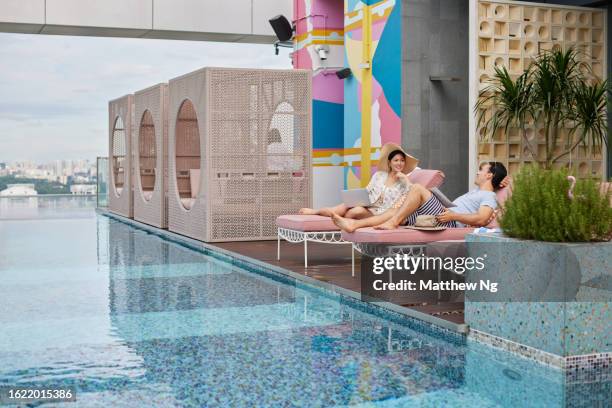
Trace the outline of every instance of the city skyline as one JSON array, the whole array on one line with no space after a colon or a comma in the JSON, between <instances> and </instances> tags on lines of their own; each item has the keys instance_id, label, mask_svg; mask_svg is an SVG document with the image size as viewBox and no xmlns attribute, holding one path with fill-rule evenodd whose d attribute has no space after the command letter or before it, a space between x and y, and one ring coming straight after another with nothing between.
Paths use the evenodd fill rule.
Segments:
<instances>
[{"instance_id":1,"label":"city skyline","mask_svg":"<svg viewBox=\"0 0 612 408\"><path fill-rule=\"evenodd\" d=\"M42 163L27 160L21 161L4 162L0 161L0 180L4 177L10 177L16 179L43 180L50 182L55 182L66 185L76 182L88 183L92 183L96 182L97 172L96 160L82 159L77 160L58 160Z\"/></svg>"},{"instance_id":2,"label":"city skyline","mask_svg":"<svg viewBox=\"0 0 612 408\"><path fill-rule=\"evenodd\" d=\"M141 39L105 38L9 34L0 34L0 56L4 62L0 67L0 125L4 130L0 136L2 144L1 162L29 161L43 163L58 160L77 160L86 158L93 161L98 156L107 156L107 102L112 99L170 79L181 74L206 66L256 67L261 68L291 68L288 49L281 49L281 55L275 56L272 45Z\"/></svg>"}]
</instances>

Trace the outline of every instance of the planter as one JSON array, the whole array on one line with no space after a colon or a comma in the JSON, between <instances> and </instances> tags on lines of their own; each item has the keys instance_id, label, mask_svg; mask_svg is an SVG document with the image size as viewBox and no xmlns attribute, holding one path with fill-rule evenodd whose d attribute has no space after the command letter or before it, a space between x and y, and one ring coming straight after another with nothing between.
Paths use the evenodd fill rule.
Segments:
<instances>
[{"instance_id":1,"label":"planter","mask_svg":"<svg viewBox=\"0 0 612 408\"><path fill-rule=\"evenodd\" d=\"M478 293L472 296L466 296L465 309L465 322L473 329L562 357L608 352L612 352L612 311L609 304L612 299L612 271L609 266L612 255L612 242L600 243L553 243L515 239L496 234L469 234L466 239L469 256L477 257L487 253L484 270L466 274L466 282L478 282L482 279L498 282L499 291L495 293Z\"/></svg>"}]
</instances>

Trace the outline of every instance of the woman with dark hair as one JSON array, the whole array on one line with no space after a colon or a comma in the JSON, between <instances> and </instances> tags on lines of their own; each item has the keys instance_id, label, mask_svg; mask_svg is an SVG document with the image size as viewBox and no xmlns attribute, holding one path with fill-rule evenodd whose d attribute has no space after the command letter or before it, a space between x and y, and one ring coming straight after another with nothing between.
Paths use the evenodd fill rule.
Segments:
<instances>
[{"instance_id":1,"label":"woman with dark hair","mask_svg":"<svg viewBox=\"0 0 612 408\"><path fill-rule=\"evenodd\" d=\"M303 208L298 213L327 216L331 217L334 213L347 218L362 219L381 214L392 207L394 203L410 189L411 184L407 177L417 166L418 160L405 152L399 144L387 143L381 149L377 172L373 174L367 187L371 205L367 207L356 207L350 208L344 204L319 209Z\"/></svg>"}]
</instances>

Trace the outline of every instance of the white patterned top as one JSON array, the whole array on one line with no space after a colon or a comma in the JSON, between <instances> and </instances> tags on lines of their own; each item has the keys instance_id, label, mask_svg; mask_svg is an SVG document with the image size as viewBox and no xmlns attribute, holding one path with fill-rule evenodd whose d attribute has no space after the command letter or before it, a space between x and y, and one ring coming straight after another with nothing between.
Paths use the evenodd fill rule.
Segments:
<instances>
[{"instance_id":1,"label":"white patterned top","mask_svg":"<svg viewBox=\"0 0 612 408\"><path fill-rule=\"evenodd\" d=\"M404 194L408 192L410 188L410 184L402 180L398 180L391 186L386 186L386 182L390 173L383 171L377 171L371 178L367 188L370 200L373 204L368 208L374 215L378 215L391 208L396 201Z\"/></svg>"}]
</instances>

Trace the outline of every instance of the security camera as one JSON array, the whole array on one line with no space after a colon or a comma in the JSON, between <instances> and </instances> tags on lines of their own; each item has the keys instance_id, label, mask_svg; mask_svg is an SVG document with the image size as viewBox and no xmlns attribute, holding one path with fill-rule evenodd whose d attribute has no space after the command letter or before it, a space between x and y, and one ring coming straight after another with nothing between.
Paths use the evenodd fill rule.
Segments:
<instances>
[{"instance_id":1,"label":"security camera","mask_svg":"<svg viewBox=\"0 0 612 408\"><path fill-rule=\"evenodd\" d=\"M347 67L338 71L335 73L339 80L340 79L345 79L351 76L352 74L351 70Z\"/></svg>"},{"instance_id":2,"label":"security camera","mask_svg":"<svg viewBox=\"0 0 612 408\"><path fill-rule=\"evenodd\" d=\"M329 46L325 45L317 45L315 48L315 50L318 54L319 57L322 61L327 60L329 52Z\"/></svg>"}]
</instances>

